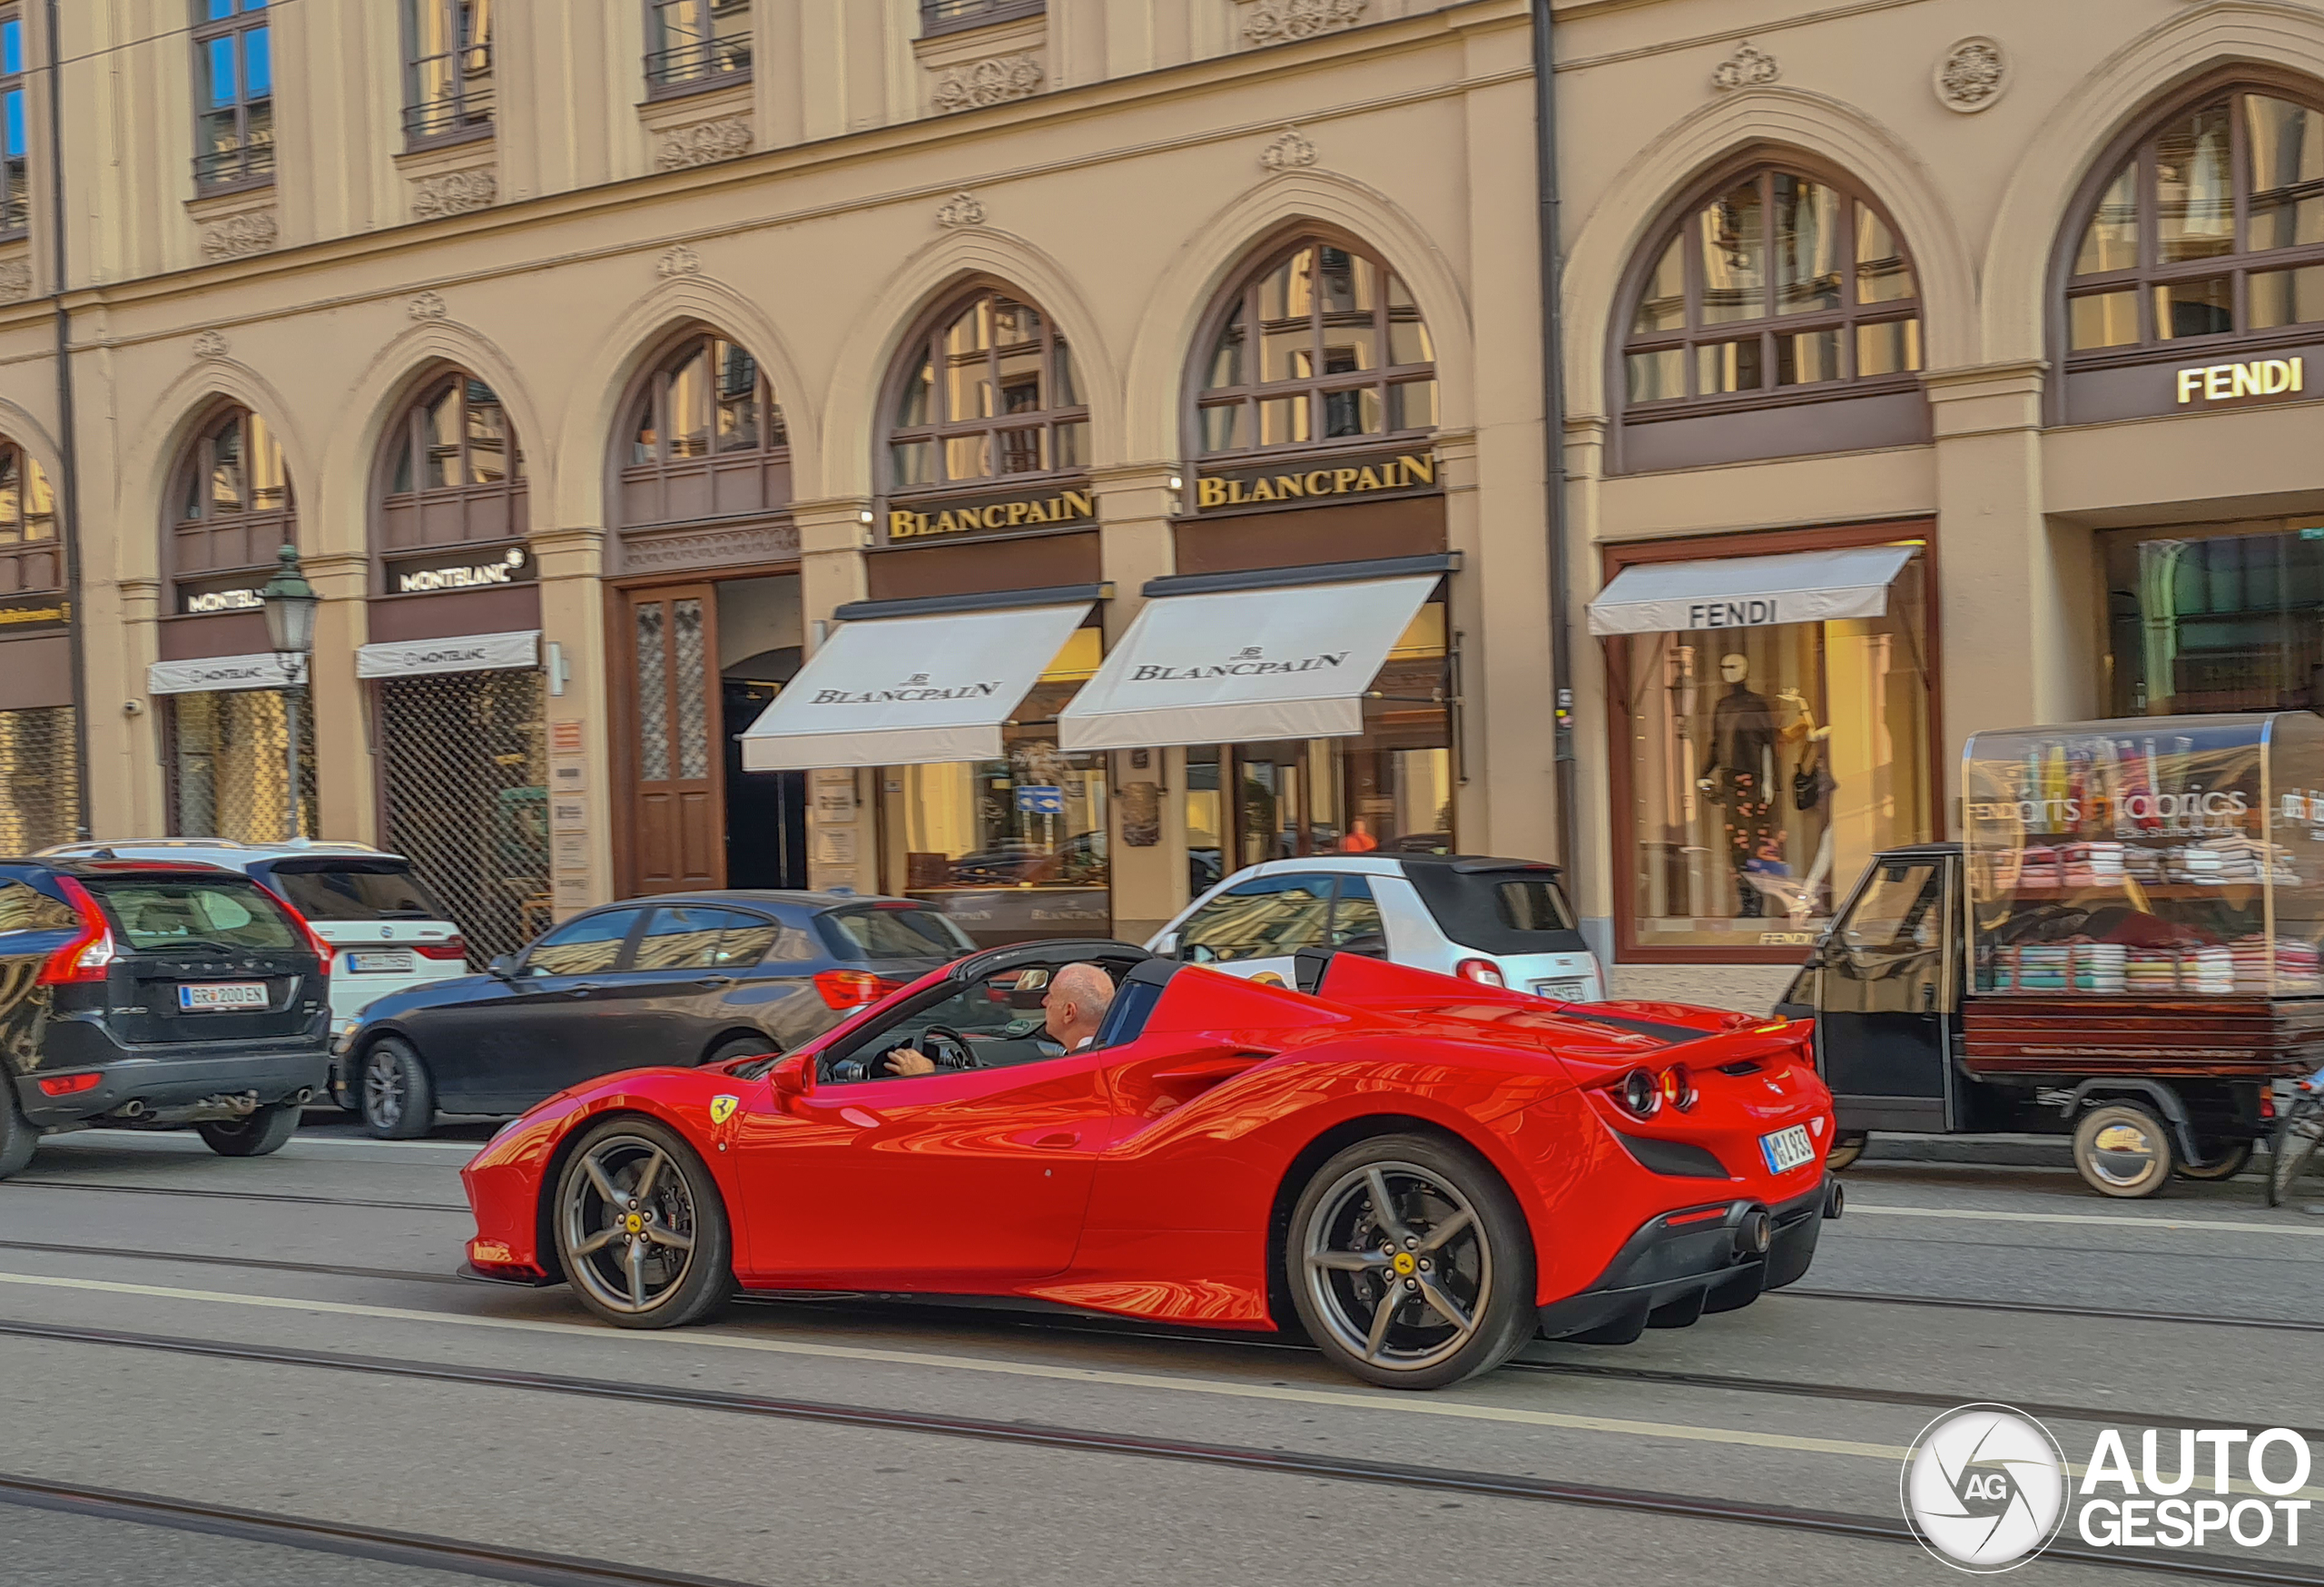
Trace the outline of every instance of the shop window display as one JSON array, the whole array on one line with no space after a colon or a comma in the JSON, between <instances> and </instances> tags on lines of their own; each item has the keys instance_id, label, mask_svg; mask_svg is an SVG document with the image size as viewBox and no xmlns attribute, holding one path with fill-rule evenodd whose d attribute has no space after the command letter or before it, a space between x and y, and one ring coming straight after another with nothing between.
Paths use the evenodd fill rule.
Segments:
<instances>
[{"instance_id":1,"label":"shop window display","mask_svg":"<svg viewBox=\"0 0 2324 1587\"><path fill-rule=\"evenodd\" d=\"M1100 629L1078 630L1003 728L1004 759L891 767L882 774L892 876L888 890L931 903L984 945L1058 936L1105 936L1111 929L1107 755L1068 753L1059 748L1054 718L1103 661Z\"/></svg>"},{"instance_id":2,"label":"shop window display","mask_svg":"<svg viewBox=\"0 0 2324 1587\"><path fill-rule=\"evenodd\" d=\"M1973 921L1974 987L1979 992L2171 998L2292 996L2324 991L2318 954L2324 937L2324 718L2302 712L2130 720L1984 734L1971 740L1965 762L1965 811Z\"/></svg>"},{"instance_id":3,"label":"shop window display","mask_svg":"<svg viewBox=\"0 0 2324 1587\"><path fill-rule=\"evenodd\" d=\"M1835 887L1854 878L1875 852L1934 834L1924 562L1915 556L1891 586L1886 616L1830 622L1628 635L1612 641L1615 686L1626 695L1630 750L1632 936L1637 948L1786 948L1808 941L1833 912Z\"/></svg>"}]
</instances>

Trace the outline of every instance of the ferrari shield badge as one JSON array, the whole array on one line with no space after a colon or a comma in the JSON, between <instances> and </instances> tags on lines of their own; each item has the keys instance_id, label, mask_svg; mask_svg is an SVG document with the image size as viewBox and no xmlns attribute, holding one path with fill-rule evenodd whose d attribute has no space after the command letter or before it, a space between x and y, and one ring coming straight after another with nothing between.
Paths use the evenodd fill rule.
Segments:
<instances>
[{"instance_id":1,"label":"ferrari shield badge","mask_svg":"<svg viewBox=\"0 0 2324 1587\"><path fill-rule=\"evenodd\" d=\"M734 1115L739 1104L738 1097L732 1095L720 1095L713 1099L709 1105L709 1116L714 1126L722 1126Z\"/></svg>"}]
</instances>

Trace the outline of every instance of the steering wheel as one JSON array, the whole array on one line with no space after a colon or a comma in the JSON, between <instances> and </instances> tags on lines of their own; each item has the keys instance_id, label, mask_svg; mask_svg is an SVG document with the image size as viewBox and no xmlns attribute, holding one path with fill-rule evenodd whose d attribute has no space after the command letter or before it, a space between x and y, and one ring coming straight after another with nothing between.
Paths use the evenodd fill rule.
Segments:
<instances>
[{"instance_id":1,"label":"steering wheel","mask_svg":"<svg viewBox=\"0 0 2324 1587\"><path fill-rule=\"evenodd\" d=\"M936 1066L940 1072L962 1070L980 1067L977 1057L967 1038L953 1028L940 1024L932 1024L922 1030L915 1044Z\"/></svg>"}]
</instances>

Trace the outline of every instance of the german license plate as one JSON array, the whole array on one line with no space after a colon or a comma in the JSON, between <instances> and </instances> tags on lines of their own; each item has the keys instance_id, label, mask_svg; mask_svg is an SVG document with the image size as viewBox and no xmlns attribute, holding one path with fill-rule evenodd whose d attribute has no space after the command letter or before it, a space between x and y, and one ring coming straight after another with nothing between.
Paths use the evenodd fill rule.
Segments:
<instances>
[{"instance_id":1,"label":"german license plate","mask_svg":"<svg viewBox=\"0 0 2324 1587\"><path fill-rule=\"evenodd\" d=\"M348 971L354 974L379 974L408 973L413 967L413 956L408 949L389 951L350 951L346 954Z\"/></svg>"},{"instance_id":2,"label":"german license plate","mask_svg":"<svg viewBox=\"0 0 2324 1587\"><path fill-rule=\"evenodd\" d=\"M178 1001L181 1011L266 1010L271 1001L267 986L263 982L182 984L178 987Z\"/></svg>"},{"instance_id":3,"label":"german license plate","mask_svg":"<svg viewBox=\"0 0 2324 1587\"><path fill-rule=\"evenodd\" d=\"M1567 1001L1579 1000L1586 995L1590 983L1586 979L1570 978L1536 981L1532 987L1534 995L1553 1000Z\"/></svg>"},{"instance_id":4,"label":"german license plate","mask_svg":"<svg viewBox=\"0 0 2324 1587\"><path fill-rule=\"evenodd\" d=\"M1780 1175L1811 1163L1815 1160L1815 1149L1807 1129L1803 1126L1796 1126L1761 1137L1760 1140L1763 1155L1771 1172Z\"/></svg>"}]
</instances>

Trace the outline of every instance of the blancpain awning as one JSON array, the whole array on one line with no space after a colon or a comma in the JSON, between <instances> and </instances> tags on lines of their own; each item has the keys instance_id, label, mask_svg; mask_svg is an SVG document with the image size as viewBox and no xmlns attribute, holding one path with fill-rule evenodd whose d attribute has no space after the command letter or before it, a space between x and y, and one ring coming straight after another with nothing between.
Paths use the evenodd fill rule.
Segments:
<instances>
[{"instance_id":1,"label":"blancpain awning","mask_svg":"<svg viewBox=\"0 0 2324 1587\"><path fill-rule=\"evenodd\" d=\"M360 678L397 677L487 670L527 669L538 666L540 630L500 632L428 640L379 642L359 646L357 655L357 674Z\"/></svg>"},{"instance_id":2,"label":"blancpain awning","mask_svg":"<svg viewBox=\"0 0 2324 1587\"><path fill-rule=\"evenodd\" d=\"M151 663L148 674L148 693L154 695L182 694L281 688L287 684L284 670L276 656L271 652L248 655ZM304 666L299 667L299 681L303 681Z\"/></svg>"},{"instance_id":3,"label":"blancpain awning","mask_svg":"<svg viewBox=\"0 0 2324 1587\"><path fill-rule=\"evenodd\" d=\"M1830 550L1633 566L1622 569L1589 606L1590 630L1597 636L1718 629L1882 616L1887 609L1889 586L1913 557L1915 547L1879 546Z\"/></svg>"},{"instance_id":4,"label":"blancpain awning","mask_svg":"<svg viewBox=\"0 0 2324 1587\"><path fill-rule=\"evenodd\" d=\"M990 760L1003 756L1000 728L1092 609L1092 602L1068 605L868 619L845 623L821 646L741 739L746 772Z\"/></svg>"},{"instance_id":5,"label":"blancpain awning","mask_svg":"<svg viewBox=\"0 0 2324 1587\"><path fill-rule=\"evenodd\" d=\"M1362 697L1439 580L1433 576L1163 596L1147 602L1114 653L1059 716L1060 746L1071 751L1355 735L1363 731Z\"/></svg>"}]
</instances>

